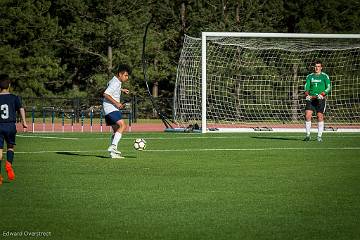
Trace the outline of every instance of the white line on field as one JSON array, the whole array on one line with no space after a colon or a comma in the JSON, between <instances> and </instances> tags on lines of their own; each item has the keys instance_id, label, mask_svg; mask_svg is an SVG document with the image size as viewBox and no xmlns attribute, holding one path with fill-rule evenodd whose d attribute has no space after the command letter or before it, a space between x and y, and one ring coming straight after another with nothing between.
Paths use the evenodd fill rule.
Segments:
<instances>
[{"instance_id":1,"label":"white line on field","mask_svg":"<svg viewBox=\"0 0 360 240\"><path fill-rule=\"evenodd\" d=\"M264 151L283 150L308 150L312 148L248 148L228 149L222 148L220 149L158 149L160 150L154 149L149 149L144 151L159 152L183 152L206 151ZM360 147L353 147L335 148L328 147L330 148L314 148L312 149L321 150L360 150Z\"/></svg>"},{"instance_id":2,"label":"white line on field","mask_svg":"<svg viewBox=\"0 0 360 240\"><path fill-rule=\"evenodd\" d=\"M142 152L181 152L214 151L265 151L284 150L288 151L289 150L307 150L307 151L311 149L318 150L360 150L360 147L332 147L320 148L316 147L318 148L233 148L235 149L229 148L207 149L148 149ZM33 151L25 152L26 151L19 152L15 152L18 154L33 154L54 153L80 153L101 152L107 152L107 150L54 150L48 151Z\"/></svg>"},{"instance_id":3,"label":"white line on field","mask_svg":"<svg viewBox=\"0 0 360 240\"><path fill-rule=\"evenodd\" d=\"M25 152L27 151L21 151L15 153L17 154L35 154L52 153L82 153L99 152L107 152L107 150L45 150L43 151L31 151Z\"/></svg>"},{"instance_id":4,"label":"white line on field","mask_svg":"<svg viewBox=\"0 0 360 240\"><path fill-rule=\"evenodd\" d=\"M169 140L186 139L218 139L235 138L242 138L240 137L230 137L232 136L224 137L215 137L211 136L205 137L195 137L191 136L185 137L148 137L144 136L144 137L139 136L135 136L133 137L122 137L122 139L131 140L133 140L137 138L143 138L147 140L149 139L154 140ZM111 137L100 137L98 138L90 138L93 139L108 139ZM244 135L243 137L245 137ZM88 139L90 139L89 137Z\"/></svg>"},{"instance_id":5,"label":"white line on field","mask_svg":"<svg viewBox=\"0 0 360 240\"><path fill-rule=\"evenodd\" d=\"M69 140L79 140L79 138L62 137L52 136L47 136L31 135L19 135L21 134L17 135L17 137L24 138L35 138L50 139L54 139Z\"/></svg>"}]
</instances>

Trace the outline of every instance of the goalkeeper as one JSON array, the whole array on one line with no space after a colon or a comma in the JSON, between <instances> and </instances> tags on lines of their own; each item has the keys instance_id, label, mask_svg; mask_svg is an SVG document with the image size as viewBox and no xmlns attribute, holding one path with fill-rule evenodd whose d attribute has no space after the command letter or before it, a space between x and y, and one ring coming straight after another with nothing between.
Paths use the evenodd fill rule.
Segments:
<instances>
[{"instance_id":1,"label":"goalkeeper","mask_svg":"<svg viewBox=\"0 0 360 240\"><path fill-rule=\"evenodd\" d=\"M306 103L305 112L305 120L306 136L304 141L310 141L310 137L311 123L312 115L315 110L318 122L318 132L317 139L320 143L322 140L322 135L324 128L324 114L326 107L326 97L329 93L331 89L331 83L329 77L326 73L322 72L322 61L316 60L314 64L314 73L309 74L306 79L305 88Z\"/></svg>"}]
</instances>

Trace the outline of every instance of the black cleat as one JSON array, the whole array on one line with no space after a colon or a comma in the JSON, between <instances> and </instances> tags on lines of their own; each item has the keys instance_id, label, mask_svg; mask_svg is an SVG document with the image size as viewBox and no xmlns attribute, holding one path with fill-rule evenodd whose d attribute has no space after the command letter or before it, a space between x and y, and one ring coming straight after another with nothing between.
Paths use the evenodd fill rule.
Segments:
<instances>
[{"instance_id":1,"label":"black cleat","mask_svg":"<svg viewBox=\"0 0 360 240\"><path fill-rule=\"evenodd\" d=\"M304 141L310 141L311 140L310 136L306 136L303 140Z\"/></svg>"}]
</instances>

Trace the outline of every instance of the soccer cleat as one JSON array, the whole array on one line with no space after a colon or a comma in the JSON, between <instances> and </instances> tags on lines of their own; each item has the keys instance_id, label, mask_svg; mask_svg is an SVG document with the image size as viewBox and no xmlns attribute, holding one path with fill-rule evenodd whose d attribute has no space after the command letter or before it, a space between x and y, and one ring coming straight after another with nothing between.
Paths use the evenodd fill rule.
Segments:
<instances>
[{"instance_id":1,"label":"soccer cleat","mask_svg":"<svg viewBox=\"0 0 360 240\"><path fill-rule=\"evenodd\" d=\"M111 158L114 158L121 159L125 157L121 156L121 154L118 154L111 152L110 155Z\"/></svg>"},{"instance_id":2,"label":"soccer cleat","mask_svg":"<svg viewBox=\"0 0 360 240\"><path fill-rule=\"evenodd\" d=\"M7 172L8 177L8 181L9 180L11 181L15 179L15 174L12 168L12 166L10 162L6 161L5 168Z\"/></svg>"},{"instance_id":3,"label":"soccer cleat","mask_svg":"<svg viewBox=\"0 0 360 240\"><path fill-rule=\"evenodd\" d=\"M306 136L303 140L304 141L310 141L311 139L311 137L310 136Z\"/></svg>"},{"instance_id":4,"label":"soccer cleat","mask_svg":"<svg viewBox=\"0 0 360 240\"><path fill-rule=\"evenodd\" d=\"M117 154L121 155L121 152L117 150L116 146L115 145L111 145L110 147L109 145L108 152Z\"/></svg>"},{"instance_id":5,"label":"soccer cleat","mask_svg":"<svg viewBox=\"0 0 360 240\"><path fill-rule=\"evenodd\" d=\"M322 142L322 140L323 142L322 137L317 137L317 141L320 142Z\"/></svg>"}]
</instances>

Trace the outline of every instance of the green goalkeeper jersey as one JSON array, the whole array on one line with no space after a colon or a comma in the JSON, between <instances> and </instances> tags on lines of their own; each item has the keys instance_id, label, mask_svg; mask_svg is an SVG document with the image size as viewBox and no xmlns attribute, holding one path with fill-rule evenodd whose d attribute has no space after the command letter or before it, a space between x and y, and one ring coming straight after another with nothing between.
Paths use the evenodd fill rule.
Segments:
<instances>
[{"instance_id":1,"label":"green goalkeeper jersey","mask_svg":"<svg viewBox=\"0 0 360 240\"><path fill-rule=\"evenodd\" d=\"M331 89L331 85L329 77L326 73L320 72L322 73L318 74L312 73L307 76L305 86L305 92L310 92L308 93L312 96L315 96L323 92L327 95L330 91Z\"/></svg>"}]
</instances>

